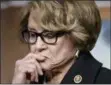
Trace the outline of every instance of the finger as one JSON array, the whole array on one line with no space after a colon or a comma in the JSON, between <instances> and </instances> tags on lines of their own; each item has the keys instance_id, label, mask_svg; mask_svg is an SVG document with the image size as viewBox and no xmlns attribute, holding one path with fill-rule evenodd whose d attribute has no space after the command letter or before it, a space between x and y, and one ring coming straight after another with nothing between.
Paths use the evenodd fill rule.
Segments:
<instances>
[{"instance_id":1,"label":"finger","mask_svg":"<svg viewBox=\"0 0 111 85\"><path fill-rule=\"evenodd\" d=\"M36 61L35 63L37 67L39 75L43 75L43 72L41 67L39 63Z\"/></svg>"},{"instance_id":2,"label":"finger","mask_svg":"<svg viewBox=\"0 0 111 85\"><path fill-rule=\"evenodd\" d=\"M17 68L16 68L17 69L16 72L21 73L20 75L21 78L24 78L25 80L33 80L33 81L38 78L38 73L37 73L38 72L36 66L34 63L26 63L26 62L22 62L22 61L17 62L17 64L19 64L19 65L17 65ZM22 77L21 76L22 76Z\"/></svg>"},{"instance_id":3,"label":"finger","mask_svg":"<svg viewBox=\"0 0 111 85\"><path fill-rule=\"evenodd\" d=\"M34 68L38 73L39 75L43 75L43 73L42 69L40 65L35 59L30 59L32 60L25 61L26 64L27 62L30 68Z\"/></svg>"},{"instance_id":4,"label":"finger","mask_svg":"<svg viewBox=\"0 0 111 85\"><path fill-rule=\"evenodd\" d=\"M36 76L34 71L33 73L32 71L31 76L31 81L35 81Z\"/></svg>"},{"instance_id":5,"label":"finger","mask_svg":"<svg viewBox=\"0 0 111 85\"><path fill-rule=\"evenodd\" d=\"M19 70L23 73L25 73L26 77L27 80L34 79L34 77L35 75L36 77L35 72L38 72L35 64L29 63L24 62L22 66L22 63L19 67ZM31 79L31 77L32 77L32 78Z\"/></svg>"},{"instance_id":6,"label":"finger","mask_svg":"<svg viewBox=\"0 0 111 85\"><path fill-rule=\"evenodd\" d=\"M27 68L26 67L27 71L26 73L29 73L26 75L30 77L28 79L32 81L34 81L36 77L37 76L35 72L36 72L34 68L29 66L29 64Z\"/></svg>"},{"instance_id":7,"label":"finger","mask_svg":"<svg viewBox=\"0 0 111 85\"><path fill-rule=\"evenodd\" d=\"M43 56L38 55L31 53L27 54L29 55L25 55L27 56L23 58L23 60L32 59L30 58L35 58L39 61L44 61L45 59L45 57Z\"/></svg>"},{"instance_id":8,"label":"finger","mask_svg":"<svg viewBox=\"0 0 111 85\"><path fill-rule=\"evenodd\" d=\"M38 74L36 70L35 74L36 76L35 77L35 81L38 82Z\"/></svg>"},{"instance_id":9,"label":"finger","mask_svg":"<svg viewBox=\"0 0 111 85\"><path fill-rule=\"evenodd\" d=\"M29 73L31 74L30 80L32 81L34 81L38 82L38 73L35 69L34 72Z\"/></svg>"}]
</instances>

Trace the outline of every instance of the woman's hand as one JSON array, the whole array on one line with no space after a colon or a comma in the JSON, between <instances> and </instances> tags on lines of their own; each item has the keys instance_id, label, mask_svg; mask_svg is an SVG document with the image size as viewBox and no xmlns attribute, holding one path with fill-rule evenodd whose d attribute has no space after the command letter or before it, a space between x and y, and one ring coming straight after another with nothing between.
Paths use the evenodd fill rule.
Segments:
<instances>
[{"instance_id":1,"label":"woman's hand","mask_svg":"<svg viewBox=\"0 0 111 85\"><path fill-rule=\"evenodd\" d=\"M27 80L35 81L38 82L38 75L43 75L43 72L41 67L39 63L39 61L43 61L46 59L42 56L31 53L30 53L22 59L16 61L15 68L15 70L13 78L12 83L26 83Z\"/></svg>"}]
</instances>

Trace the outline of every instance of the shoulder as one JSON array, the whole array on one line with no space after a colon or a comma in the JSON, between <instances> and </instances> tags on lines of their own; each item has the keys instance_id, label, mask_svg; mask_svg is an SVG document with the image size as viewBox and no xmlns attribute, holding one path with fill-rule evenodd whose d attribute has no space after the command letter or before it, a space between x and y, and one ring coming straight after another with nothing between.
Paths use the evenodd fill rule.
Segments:
<instances>
[{"instance_id":1,"label":"shoulder","mask_svg":"<svg viewBox=\"0 0 111 85\"><path fill-rule=\"evenodd\" d=\"M98 73L95 81L97 82L95 83L102 84L111 84L111 70L104 67L101 67Z\"/></svg>"},{"instance_id":2,"label":"shoulder","mask_svg":"<svg viewBox=\"0 0 111 85\"><path fill-rule=\"evenodd\" d=\"M90 52L86 51L81 51L78 58L74 64L73 64L64 77L61 83L64 84L77 84L79 81L79 84L96 84L94 83L99 84L111 84L111 70L110 70L106 68L102 67L102 63L97 60L92 56Z\"/></svg>"}]
</instances>

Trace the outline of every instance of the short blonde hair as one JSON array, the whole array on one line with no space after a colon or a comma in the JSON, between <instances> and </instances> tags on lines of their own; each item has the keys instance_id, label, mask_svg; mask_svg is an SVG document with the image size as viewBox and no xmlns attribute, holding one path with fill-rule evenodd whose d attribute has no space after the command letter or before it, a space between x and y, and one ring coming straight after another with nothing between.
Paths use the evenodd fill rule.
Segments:
<instances>
[{"instance_id":1,"label":"short blonde hair","mask_svg":"<svg viewBox=\"0 0 111 85\"><path fill-rule=\"evenodd\" d=\"M40 10L41 19L40 23L41 27L47 30L56 31L61 31L59 30L67 31L71 31L72 36L74 40L76 43L77 48L81 50L92 50L97 40L98 36L100 32L101 26L101 19L98 8L97 7L94 1L85 1L67 0L62 0L62 2L59 1L61 0L52 0L48 1L44 0L36 0L38 1L33 1L29 3L28 7L25 8L23 18L22 22L23 21L25 16L28 12L30 13L32 11L37 9Z\"/></svg>"}]
</instances>

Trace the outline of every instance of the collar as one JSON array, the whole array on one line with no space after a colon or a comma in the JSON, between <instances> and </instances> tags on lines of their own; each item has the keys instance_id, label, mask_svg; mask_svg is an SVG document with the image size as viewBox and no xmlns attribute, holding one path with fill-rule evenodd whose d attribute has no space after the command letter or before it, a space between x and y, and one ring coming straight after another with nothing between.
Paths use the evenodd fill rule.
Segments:
<instances>
[{"instance_id":1,"label":"collar","mask_svg":"<svg viewBox=\"0 0 111 85\"><path fill-rule=\"evenodd\" d=\"M78 81L80 80L82 81L80 82L77 82L79 83L80 84L89 84L90 82L90 84L95 82L95 78L98 73L100 68L102 65L102 64L95 59L91 54L89 51L80 51L79 56L77 60L72 66L66 74L61 83L64 84L72 84L77 83L76 81L77 81L77 74L78 75L79 75L78 79L80 79ZM74 79L75 79L76 77L76 79L75 82Z\"/></svg>"}]
</instances>

